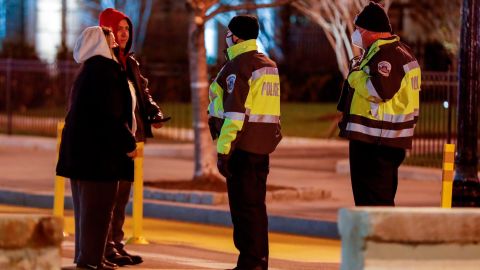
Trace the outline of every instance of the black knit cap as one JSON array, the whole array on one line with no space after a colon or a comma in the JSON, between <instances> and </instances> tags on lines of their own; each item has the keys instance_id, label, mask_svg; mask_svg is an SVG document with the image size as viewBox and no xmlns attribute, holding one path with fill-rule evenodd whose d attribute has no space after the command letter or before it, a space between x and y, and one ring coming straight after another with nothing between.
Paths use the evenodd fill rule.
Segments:
<instances>
[{"instance_id":1,"label":"black knit cap","mask_svg":"<svg viewBox=\"0 0 480 270\"><path fill-rule=\"evenodd\" d=\"M371 1L357 16L355 20L355 25L365 29L372 32L388 32L392 33L391 25L388 17L384 9L381 5Z\"/></svg>"},{"instance_id":2,"label":"black knit cap","mask_svg":"<svg viewBox=\"0 0 480 270\"><path fill-rule=\"evenodd\" d=\"M238 15L231 19L228 25L228 29L236 36L241 39L246 40L253 39L257 39L259 32L259 25L258 20L256 17L249 15Z\"/></svg>"}]
</instances>

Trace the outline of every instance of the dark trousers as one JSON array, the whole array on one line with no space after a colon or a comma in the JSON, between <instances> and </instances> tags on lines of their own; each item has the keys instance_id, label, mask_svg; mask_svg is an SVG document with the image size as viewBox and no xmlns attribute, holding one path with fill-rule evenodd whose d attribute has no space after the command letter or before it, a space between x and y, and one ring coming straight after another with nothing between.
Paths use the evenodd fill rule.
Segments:
<instances>
[{"instance_id":1,"label":"dark trousers","mask_svg":"<svg viewBox=\"0 0 480 270\"><path fill-rule=\"evenodd\" d=\"M110 226L106 248L105 255L113 254L117 250L123 249L124 245L123 243L124 235L123 226L125 221L126 213L126 207L129 201L132 183L127 181L119 181L118 190L116 199L113 210L113 214Z\"/></svg>"},{"instance_id":2,"label":"dark trousers","mask_svg":"<svg viewBox=\"0 0 480 270\"><path fill-rule=\"evenodd\" d=\"M268 269L268 258L269 254L268 237L268 221L265 202L267 177L269 172L269 156L255 154L239 150L234 150L229 162L229 169L233 176L227 179L229 202L234 231L233 236L235 246L240 252L237 263L238 268L244 270L252 269L257 266L261 266L264 269Z\"/></svg>"},{"instance_id":3,"label":"dark trousers","mask_svg":"<svg viewBox=\"0 0 480 270\"><path fill-rule=\"evenodd\" d=\"M74 262L78 264L100 265L103 259L109 226L112 215L112 211L118 187L118 181L106 182L102 182L78 180L71 180L71 187L74 210L75 226L75 251Z\"/></svg>"},{"instance_id":4,"label":"dark trousers","mask_svg":"<svg viewBox=\"0 0 480 270\"><path fill-rule=\"evenodd\" d=\"M366 143L358 141L352 140L349 145L349 152L351 181L354 198L356 206L393 206L398 184L398 169L405 157L405 149L384 146Z\"/></svg>"}]
</instances>

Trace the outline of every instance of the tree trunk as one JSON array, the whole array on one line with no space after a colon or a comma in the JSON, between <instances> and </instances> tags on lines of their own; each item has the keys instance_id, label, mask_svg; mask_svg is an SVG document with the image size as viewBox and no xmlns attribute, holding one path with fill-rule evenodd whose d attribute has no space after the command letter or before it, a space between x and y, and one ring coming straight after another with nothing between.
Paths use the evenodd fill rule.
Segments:
<instances>
[{"instance_id":1,"label":"tree trunk","mask_svg":"<svg viewBox=\"0 0 480 270\"><path fill-rule=\"evenodd\" d=\"M191 13L189 27L189 65L191 92L194 136L194 154L195 162L194 175L193 180L218 181L222 179L216 166L216 158L214 149L208 126L207 108L209 103L208 96L208 75L206 57L206 50L204 40L204 23L199 15L198 18L193 11Z\"/></svg>"}]
</instances>

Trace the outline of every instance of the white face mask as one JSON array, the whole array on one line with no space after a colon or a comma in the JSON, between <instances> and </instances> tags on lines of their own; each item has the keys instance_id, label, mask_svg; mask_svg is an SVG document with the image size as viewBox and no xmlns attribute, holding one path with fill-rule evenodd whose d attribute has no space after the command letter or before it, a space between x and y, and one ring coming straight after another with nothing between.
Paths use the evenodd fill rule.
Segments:
<instances>
[{"instance_id":1,"label":"white face mask","mask_svg":"<svg viewBox=\"0 0 480 270\"><path fill-rule=\"evenodd\" d=\"M231 34L227 36L226 39L226 43L228 47L231 47L235 45L235 43L233 41L233 34Z\"/></svg>"},{"instance_id":2,"label":"white face mask","mask_svg":"<svg viewBox=\"0 0 480 270\"><path fill-rule=\"evenodd\" d=\"M364 49L363 44L362 37L360 32L357 28L353 33L351 37L352 43L355 46L359 48Z\"/></svg>"}]
</instances>

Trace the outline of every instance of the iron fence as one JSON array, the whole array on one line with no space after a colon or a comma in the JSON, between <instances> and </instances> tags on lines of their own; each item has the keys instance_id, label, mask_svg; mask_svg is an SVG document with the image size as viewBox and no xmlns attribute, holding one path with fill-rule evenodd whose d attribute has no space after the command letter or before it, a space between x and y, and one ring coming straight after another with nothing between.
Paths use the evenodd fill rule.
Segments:
<instances>
[{"instance_id":1,"label":"iron fence","mask_svg":"<svg viewBox=\"0 0 480 270\"><path fill-rule=\"evenodd\" d=\"M68 94L80 65L70 61L60 61L53 63L46 63L36 60L0 59L0 133L51 136L56 136L56 124L65 118ZM170 96L169 100L177 100L177 102L166 104L161 106L167 115L174 116L166 128L156 131L156 135L163 138L173 139L182 141L187 140L192 140L193 136L188 129L191 125L191 114L188 108L188 103L182 102L185 97L174 99L172 96L180 91L185 95L180 83L170 83L174 81L186 81L177 79L185 75L180 66L160 64L153 64L148 66L146 71L150 80L150 85L157 88L150 89L156 100Z\"/></svg>"},{"instance_id":2,"label":"iron fence","mask_svg":"<svg viewBox=\"0 0 480 270\"><path fill-rule=\"evenodd\" d=\"M435 167L440 167L442 163L443 144L452 142L455 143L456 137L456 114L458 83L458 77L456 72L452 71L446 72L422 72L422 84L420 94L420 113L418 122L415 131L412 150L408 154L406 162L408 164Z\"/></svg>"},{"instance_id":3,"label":"iron fence","mask_svg":"<svg viewBox=\"0 0 480 270\"><path fill-rule=\"evenodd\" d=\"M34 60L22 60L0 59L0 132L10 134L27 134L55 136L56 130L56 123L65 117L65 105L69 90L72 84L79 65L71 62L59 62L48 64ZM422 90L420 94L420 114L415 133L412 150L408 154L406 164L436 167L441 167L443 145L449 141L456 143L456 114L458 83L457 73L453 71L447 72L422 72ZM181 100L174 102L168 97L168 103L159 103L165 113L173 117L166 127L155 131L157 137L180 141L193 141L193 133L191 129L192 118L190 104ZM176 84L166 85L161 83L171 80L184 80L178 71L174 73L168 73L169 69L161 65L146 65L146 73L154 87L164 88L164 95L169 96L179 89Z\"/></svg>"}]
</instances>

